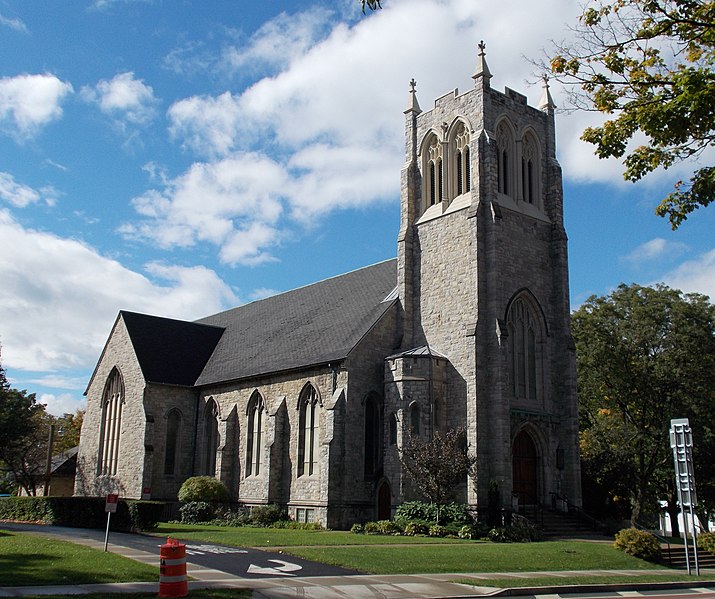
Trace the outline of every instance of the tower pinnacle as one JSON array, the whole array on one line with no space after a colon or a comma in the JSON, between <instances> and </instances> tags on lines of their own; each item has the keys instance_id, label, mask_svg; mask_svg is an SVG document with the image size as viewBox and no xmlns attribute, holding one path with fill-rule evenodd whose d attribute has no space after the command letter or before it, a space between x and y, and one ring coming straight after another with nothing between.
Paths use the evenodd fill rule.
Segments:
<instances>
[{"instance_id":1,"label":"tower pinnacle","mask_svg":"<svg viewBox=\"0 0 715 599\"><path fill-rule=\"evenodd\" d=\"M485 50L486 46L483 40L478 45L479 50L476 68L475 72L472 78L475 80L475 85L480 78L481 78L485 86L489 86L489 81L492 76L485 59Z\"/></svg>"}]
</instances>

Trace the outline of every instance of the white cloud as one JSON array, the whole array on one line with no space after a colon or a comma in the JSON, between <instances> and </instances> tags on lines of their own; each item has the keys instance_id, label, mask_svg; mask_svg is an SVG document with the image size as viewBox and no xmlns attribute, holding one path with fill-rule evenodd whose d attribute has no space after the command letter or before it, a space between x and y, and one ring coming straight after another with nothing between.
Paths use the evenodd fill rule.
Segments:
<instances>
[{"instance_id":1,"label":"white cloud","mask_svg":"<svg viewBox=\"0 0 715 599\"><path fill-rule=\"evenodd\" d=\"M0 25L8 27L18 32L23 33L29 33L28 29L24 22L18 18L9 18L4 16L0 14Z\"/></svg>"},{"instance_id":2,"label":"white cloud","mask_svg":"<svg viewBox=\"0 0 715 599\"><path fill-rule=\"evenodd\" d=\"M13 291L0 296L0 315L3 366L26 371L64 371L92 366L120 309L125 309L177 318L194 319L239 303L235 293L212 270L202 267L169 267L153 264L147 265L147 275L132 271L81 242L23 228L6 212L0 211L0 277L4 287Z\"/></svg>"},{"instance_id":3,"label":"white cloud","mask_svg":"<svg viewBox=\"0 0 715 599\"><path fill-rule=\"evenodd\" d=\"M686 245L678 242L668 241L662 238L655 238L637 247L623 259L636 265L652 263L655 261L659 261L665 258L672 259L687 249Z\"/></svg>"},{"instance_id":4,"label":"white cloud","mask_svg":"<svg viewBox=\"0 0 715 599\"><path fill-rule=\"evenodd\" d=\"M183 174L173 180L168 180L162 189L149 191L133 200L134 208L143 219L135 223L127 223L119 229L126 237L150 241L163 248L188 247L200 242L207 242L220 247L220 259L228 264L245 263L251 264L270 259L263 249L278 242L273 225L282 213L281 194L285 192L288 180L282 167L267 157L255 153L237 154L214 163L195 163Z\"/></svg>"},{"instance_id":5,"label":"white cloud","mask_svg":"<svg viewBox=\"0 0 715 599\"><path fill-rule=\"evenodd\" d=\"M25 74L14 77L8 77L0 79L0 130L12 136L19 141L24 141L33 137L46 125L62 116L62 109L60 105L65 96L73 92L72 85L62 81L53 75L48 74L36 75Z\"/></svg>"},{"instance_id":6,"label":"white cloud","mask_svg":"<svg viewBox=\"0 0 715 599\"><path fill-rule=\"evenodd\" d=\"M117 122L128 123L136 125L143 125L151 121L156 112L156 105L158 101L155 97L151 86L147 85L140 79L136 79L133 72L124 72L117 75L110 80L100 80L94 88L86 87L82 88L82 95L86 100L97 104L102 112Z\"/></svg>"},{"instance_id":7,"label":"white cloud","mask_svg":"<svg viewBox=\"0 0 715 599\"><path fill-rule=\"evenodd\" d=\"M710 297L711 301L715 301L715 248L709 251L699 255L692 259L682 263L675 269L665 274L660 281L672 288L679 289L685 292L694 292L704 294Z\"/></svg>"},{"instance_id":8,"label":"white cloud","mask_svg":"<svg viewBox=\"0 0 715 599\"><path fill-rule=\"evenodd\" d=\"M75 414L78 409L86 410L86 398L79 398L71 394L62 394L58 395L45 393L40 395L37 402L45 405L47 412L55 416L62 416L67 413L71 414Z\"/></svg>"},{"instance_id":9,"label":"white cloud","mask_svg":"<svg viewBox=\"0 0 715 599\"><path fill-rule=\"evenodd\" d=\"M55 205L58 195L57 191L53 188L49 186L36 190L26 185L16 182L12 175L4 172L0 172L0 197L12 205L19 208L24 208L31 204L43 201L48 205Z\"/></svg>"},{"instance_id":10,"label":"white cloud","mask_svg":"<svg viewBox=\"0 0 715 599\"><path fill-rule=\"evenodd\" d=\"M246 70L253 73L260 69L287 66L295 57L302 56L320 39L325 35L327 25L333 16L333 12L320 7L312 7L308 11L291 15L282 13L267 22L256 31L245 46L230 46L223 51L222 62L231 71Z\"/></svg>"}]
</instances>

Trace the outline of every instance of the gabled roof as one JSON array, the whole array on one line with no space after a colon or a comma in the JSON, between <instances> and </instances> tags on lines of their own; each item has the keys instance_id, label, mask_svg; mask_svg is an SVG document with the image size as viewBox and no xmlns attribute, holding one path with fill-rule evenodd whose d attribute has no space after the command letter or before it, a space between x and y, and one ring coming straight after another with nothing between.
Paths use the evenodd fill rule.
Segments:
<instances>
[{"instance_id":1,"label":"gabled roof","mask_svg":"<svg viewBox=\"0 0 715 599\"><path fill-rule=\"evenodd\" d=\"M396 260L392 259L339 276L255 302L199 320L197 324L218 327L225 330L196 384L206 385L336 361L343 360L393 303L394 299L386 300L396 285Z\"/></svg>"},{"instance_id":2,"label":"gabled roof","mask_svg":"<svg viewBox=\"0 0 715 599\"><path fill-rule=\"evenodd\" d=\"M188 386L193 386L197 378L205 366L223 333L223 329L218 327L124 311L120 311L120 316L125 324L144 377L147 382Z\"/></svg>"}]
</instances>

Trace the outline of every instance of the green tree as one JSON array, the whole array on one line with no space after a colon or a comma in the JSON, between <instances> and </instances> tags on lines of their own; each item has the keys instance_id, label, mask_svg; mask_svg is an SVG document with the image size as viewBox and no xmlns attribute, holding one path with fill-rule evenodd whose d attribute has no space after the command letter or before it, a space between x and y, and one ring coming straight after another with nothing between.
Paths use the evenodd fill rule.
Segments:
<instances>
[{"instance_id":1,"label":"green tree","mask_svg":"<svg viewBox=\"0 0 715 599\"><path fill-rule=\"evenodd\" d=\"M36 495L36 490L44 475L43 465L46 457L48 420L44 405L36 403L35 394L29 394L25 391L11 388L1 364L0 365L0 461L4 470L12 475L17 483L21 485L29 495Z\"/></svg>"},{"instance_id":2,"label":"green tree","mask_svg":"<svg viewBox=\"0 0 715 599\"><path fill-rule=\"evenodd\" d=\"M381 8L381 0L360 0L360 2L363 13L365 13L367 8L374 10Z\"/></svg>"},{"instance_id":3,"label":"green tree","mask_svg":"<svg viewBox=\"0 0 715 599\"><path fill-rule=\"evenodd\" d=\"M595 152L601 158L624 156L624 179L636 181L659 167L667 168L678 162L698 158L715 140L715 0L590 0L575 29L576 43L556 45L550 64L552 74L559 80L572 86L575 106L607 114L610 118L601 127L588 127L581 138L596 146ZM677 181L673 191L656 207L656 214L668 218L674 230L698 207L708 205L715 196L715 166L705 165L694 171L689 181ZM644 134L648 141L632 150L627 146L639 132Z\"/></svg>"},{"instance_id":4,"label":"green tree","mask_svg":"<svg viewBox=\"0 0 715 599\"><path fill-rule=\"evenodd\" d=\"M473 474L477 458L468 452L466 430L461 427L456 429L451 429L444 433L436 432L430 440L423 440L419 437L410 435L400 451L400 461L404 469L415 484L416 489L427 499L438 506L443 505L450 498L455 487L464 480L468 474Z\"/></svg>"},{"instance_id":5,"label":"green tree","mask_svg":"<svg viewBox=\"0 0 715 599\"><path fill-rule=\"evenodd\" d=\"M676 511L673 462L668 433L671 418L689 417L694 434L696 478L704 508L713 505L712 487L715 477L712 456L715 451L715 307L705 295L684 293L661 285L654 288L623 284L607 297L592 297L572 315L572 331L576 344L583 469L586 480L593 480L615 501L618 496L627 498L631 521L635 523L644 510L657 511L657 499L668 499L671 515Z\"/></svg>"}]
</instances>

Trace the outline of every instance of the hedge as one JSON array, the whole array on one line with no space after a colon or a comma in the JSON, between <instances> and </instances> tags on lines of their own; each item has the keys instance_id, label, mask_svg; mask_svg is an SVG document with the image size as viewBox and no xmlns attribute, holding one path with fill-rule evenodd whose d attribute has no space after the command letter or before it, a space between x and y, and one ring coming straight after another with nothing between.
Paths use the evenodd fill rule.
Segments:
<instances>
[{"instance_id":1,"label":"hedge","mask_svg":"<svg viewBox=\"0 0 715 599\"><path fill-rule=\"evenodd\" d=\"M86 528L105 528L107 517L105 510L106 499L102 497L26 497L0 497L0 520L7 520ZM111 515L110 529L115 531L130 532L153 529L161 519L164 503L156 501L120 500L117 505L117 511Z\"/></svg>"}]
</instances>

